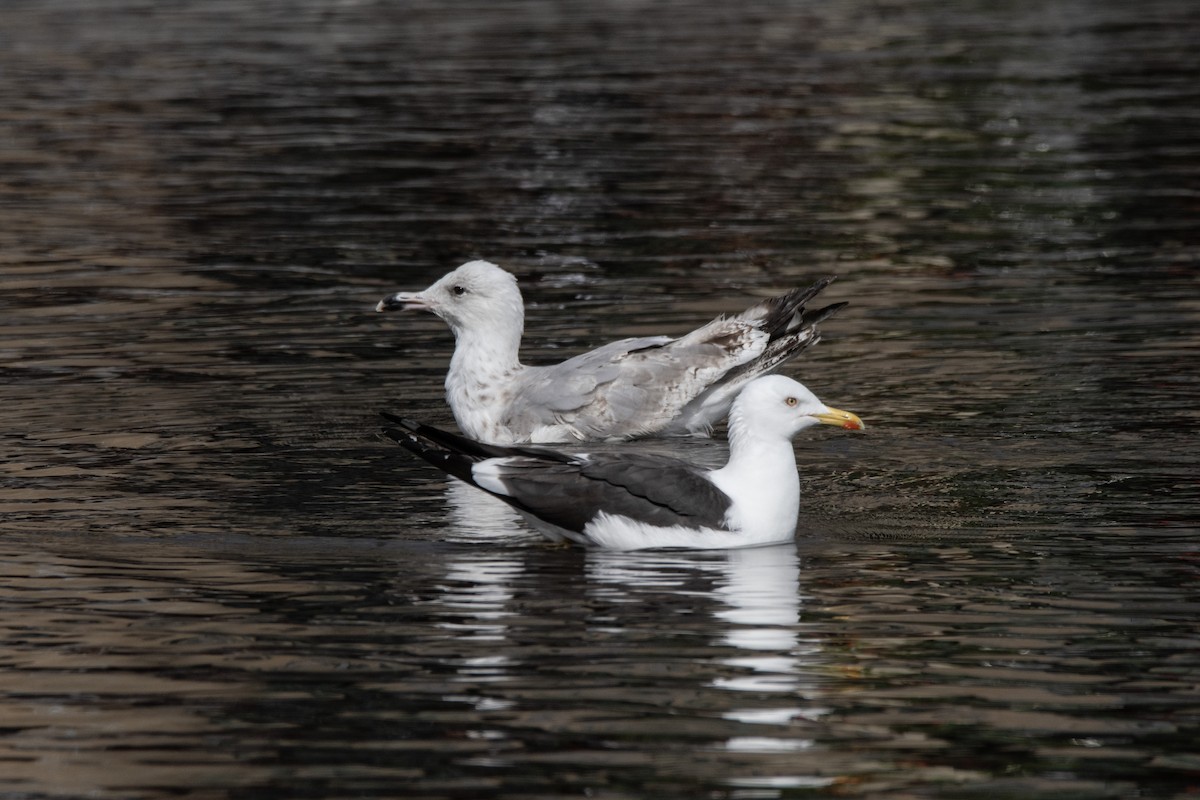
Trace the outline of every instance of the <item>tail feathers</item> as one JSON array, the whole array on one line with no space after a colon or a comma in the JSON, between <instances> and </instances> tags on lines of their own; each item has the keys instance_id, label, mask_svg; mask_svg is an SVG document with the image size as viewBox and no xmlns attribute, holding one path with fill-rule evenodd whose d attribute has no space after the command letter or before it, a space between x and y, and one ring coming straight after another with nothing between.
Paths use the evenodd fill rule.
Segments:
<instances>
[{"instance_id":1,"label":"tail feathers","mask_svg":"<svg viewBox=\"0 0 1200 800\"><path fill-rule=\"evenodd\" d=\"M764 304L767 308L767 316L762 327L770 333L767 345L756 358L732 369L690 402L681 412L680 418L685 419L689 430L709 430L724 418L733 400L745 384L757 377L774 372L784 363L820 341L820 333L815 325L833 315L849 304L845 302L834 303L812 311L805 311L803 304L832 282L834 278L830 277L819 281L807 289L794 291L768 301L746 312L747 316L760 313Z\"/></svg>"},{"instance_id":2,"label":"tail feathers","mask_svg":"<svg viewBox=\"0 0 1200 800\"><path fill-rule=\"evenodd\" d=\"M757 358L728 372L719 383L722 392L729 393L730 401L745 383L762 375L772 373L784 363L806 349L818 343L821 337L815 327L807 326L795 335L771 341Z\"/></svg>"},{"instance_id":3,"label":"tail feathers","mask_svg":"<svg viewBox=\"0 0 1200 800\"><path fill-rule=\"evenodd\" d=\"M765 301L746 312L744 316L762 316L761 328L769 334L769 342L794 333L828 316L845 304L835 304L806 314L804 306L836 279L832 276L821 279L806 289L796 289Z\"/></svg>"},{"instance_id":4,"label":"tail feathers","mask_svg":"<svg viewBox=\"0 0 1200 800\"><path fill-rule=\"evenodd\" d=\"M735 371L728 372L725 380L740 378L747 380L772 372L785 362L819 342L821 335L814 326L805 326L797 334L770 342L759 357Z\"/></svg>"},{"instance_id":5,"label":"tail feathers","mask_svg":"<svg viewBox=\"0 0 1200 800\"><path fill-rule=\"evenodd\" d=\"M804 312L801 316L794 330L798 330L815 325L834 315L850 304L844 301L825 306L810 312Z\"/></svg>"},{"instance_id":6,"label":"tail feathers","mask_svg":"<svg viewBox=\"0 0 1200 800\"><path fill-rule=\"evenodd\" d=\"M820 322L832 316L849 304L845 302L839 302L821 308L811 312L801 313L798 324L784 336L773 337L759 356L750 362L730 371L721 381L726 384L741 384L760 375L771 373L784 363L820 341L820 333L816 326Z\"/></svg>"}]
</instances>

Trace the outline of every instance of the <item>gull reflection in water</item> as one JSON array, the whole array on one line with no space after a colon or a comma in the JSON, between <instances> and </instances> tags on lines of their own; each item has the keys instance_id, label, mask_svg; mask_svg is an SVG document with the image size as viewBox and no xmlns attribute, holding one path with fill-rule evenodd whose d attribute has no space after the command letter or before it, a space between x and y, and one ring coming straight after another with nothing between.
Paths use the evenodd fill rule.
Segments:
<instances>
[{"instance_id":1,"label":"gull reflection in water","mask_svg":"<svg viewBox=\"0 0 1200 800\"><path fill-rule=\"evenodd\" d=\"M728 566L723 584L716 589L716 595L726 604L713 615L729 624L722 639L723 643L748 652L741 656L724 660L727 664L746 671L740 676L717 680L715 685L726 689L765 692L791 692L799 687L800 665L804 656L817 652L816 648L801 646L798 633L801 598L798 555L793 545L731 551L727 552Z\"/></svg>"},{"instance_id":2,"label":"gull reflection in water","mask_svg":"<svg viewBox=\"0 0 1200 800\"><path fill-rule=\"evenodd\" d=\"M647 592L679 596L688 608L695 608L697 596L715 600L711 613L719 631L717 641L723 652L735 651L719 661L726 668L707 685L721 691L734 693L722 716L732 722L763 726L763 735L734 736L717 745L730 752L767 753L792 752L812 748L812 740L796 736L795 720L815 720L829 711L808 703L806 697L816 694L821 648L817 640L803 638L800 618L803 596L800 583L800 557L793 543L783 545L716 552L664 552L631 554L589 553L589 583L593 593L603 593L609 602L644 602Z\"/></svg>"},{"instance_id":3,"label":"gull reflection in water","mask_svg":"<svg viewBox=\"0 0 1200 800\"><path fill-rule=\"evenodd\" d=\"M478 553L447 559L446 572L439 586L440 593L436 601L440 609L436 626L447 633L445 638L462 645L465 652L476 653L483 651L488 655L445 657L445 663L454 665L457 682L474 685L511 681L512 658L503 651L510 638L509 620L514 614L510 607L514 594L513 586L525 571L521 560L502 554ZM479 711L495 711L512 707L511 700L472 688L461 693L441 696L443 701L469 704Z\"/></svg>"},{"instance_id":4,"label":"gull reflection in water","mask_svg":"<svg viewBox=\"0 0 1200 800\"><path fill-rule=\"evenodd\" d=\"M451 522L448 538L452 541L459 540L477 541L481 539L513 541L542 539L541 535L530 530L515 510L506 503L458 479L451 479L447 486L445 495Z\"/></svg>"},{"instance_id":5,"label":"gull reflection in water","mask_svg":"<svg viewBox=\"0 0 1200 800\"><path fill-rule=\"evenodd\" d=\"M504 643L508 638L509 627L506 620L514 614L508 607L514 595L513 585L525 571L520 560L501 551L476 553L449 559L438 603L444 609L439 627L451 633L456 641ZM452 524L448 526L450 541L508 540L529 536L516 513L508 505L455 478L447 484L446 499ZM507 679L510 663L510 658L494 648L492 655L463 658L457 668L463 681L501 681ZM458 699L494 708L494 699L462 697Z\"/></svg>"},{"instance_id":6,"label":"gull reflection in water","mask_svg":"<svg viewBox=\"0 0 1200 800\"><path fill-rule=\"evenodd\" d=\"M525 574L525 564L521 549L505 549L505 544L540 540L541 536L528 528L514 509L505 503L457 479L450 479L445 494L450 523L447 527L447 540L476 544L493 543L500 546L494 550L484 549L447 558L447 569L437 602L442 607L440 627L474 653L480 649L476 643L486 642L489 655L461 658L457 665L458 680L471 683L486 682L495 683L512 680L513 659L504 652L510 643L510 627L507 621L516 614L510 607L515 594L515 586L521 583ZM472 703L479 711L492 711L512 707L512 701L499 697L476 694L444 696L446 701Z\"/></svg>"},{"instance_id":7,"label":"gull reflection in water","mask_svg":"<svg viewBox=\"0 0 1200 800\"><path fill-rule=\"evenodd\" d=\"M826 708L796 702L815 693L821 650L819 642L802 638L800 618L802 598L799 555L793 545L730 551L726 580L715 592L726 604L713 615L729 624L721 642L744 652L724 660L725 664L738 670L739 674L714 680L714 687L736 692L778 695L780 702L737 706L723 712L726 719L744 723L787 727L797 719L814 720L829 712ZM805 750L813 747L812 739L796 737L785 727L780 732L786 735L742 736L726 740L725 747L730 751L767 753Z\"/></svg>"}]
</instances>

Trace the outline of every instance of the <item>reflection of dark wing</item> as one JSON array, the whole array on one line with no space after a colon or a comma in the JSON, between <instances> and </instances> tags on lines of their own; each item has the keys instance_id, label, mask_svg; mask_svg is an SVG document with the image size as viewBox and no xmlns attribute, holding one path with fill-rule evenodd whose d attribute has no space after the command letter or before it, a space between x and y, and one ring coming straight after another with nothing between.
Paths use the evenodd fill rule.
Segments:
<instances>
[{"instance_id":1,"label":"reflection of dark wing","mask_svg":"<svg viewBox=\"0 0 1200 800\"><path fill-rule=\"evenodd\" d=\"M543 448L488 445L388 414L383 415L404 429L386 428L384 434L423 459L446 472L472 484L553 525L579 532L602 511L655 525L722 528L731 500L696 468L670 457L640 454L608 455L598 457L574 456Z\"/></svg>"}]
</instances>

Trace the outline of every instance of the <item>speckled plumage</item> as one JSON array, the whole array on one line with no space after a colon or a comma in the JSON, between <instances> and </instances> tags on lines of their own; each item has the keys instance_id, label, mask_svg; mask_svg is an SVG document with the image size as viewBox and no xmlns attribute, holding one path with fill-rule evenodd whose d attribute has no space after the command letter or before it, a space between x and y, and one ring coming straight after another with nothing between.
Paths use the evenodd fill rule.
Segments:
<instances>
[{"instance_id":1,"label":"speckled plumage","mask_svg":"<svg viewBox=\"0 0 1200 800\"><path fill-rule=\"evenodd\" d=\"M540 443L626 439L649 435L706 435L727 413L735 395L747 381L778 368L783 362L820 340L815 325L844 306L841 302L807 313L803 305L828 285L833 278L761 302L735 316L719 318L681 337L658 336L622 339L554 365L528 366L519 363L519 351L524 323L524 304L514 276L490 262L472 261L461 266L421 292L397 292L379 303L376 310L423 309L444 318L456 336L456 346L446 378L447 399L461 430L472 438L494 443Z\"/></svg>"}]
</instances>

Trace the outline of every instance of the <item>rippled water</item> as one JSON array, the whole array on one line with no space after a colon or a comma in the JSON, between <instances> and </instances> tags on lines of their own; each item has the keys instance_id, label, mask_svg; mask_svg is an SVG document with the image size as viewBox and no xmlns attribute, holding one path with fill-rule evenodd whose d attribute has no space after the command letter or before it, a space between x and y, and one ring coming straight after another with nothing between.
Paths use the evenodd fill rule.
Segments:
<instances>
[{"instance_id":1,"label":"rippled water","mask_svg":"<svg viewBox=\"0 0 1200 800\"><path fill-rule=\"evenodd\" d=\"M1186 797L1200 789L1199 374L1200 15L1190 2L829 3L261 2L15 1L0 6L0 405L0 796L17 798ZM626 334L677 332L819 275L838 274L826 297L851 303L791 373L868 423L865 435L817 431L796 444L806 496L796 545L725 553L609 553L547 547L500 508L442 479L375 437L379 407L449 425L440 387L452 341L438 320L371 312L385 292L422 287L469 256L496 259L519 273L529 306L527 361L553 359ZM721 440L638 444L719 462Z\"/></svg>"}]
</instances>

